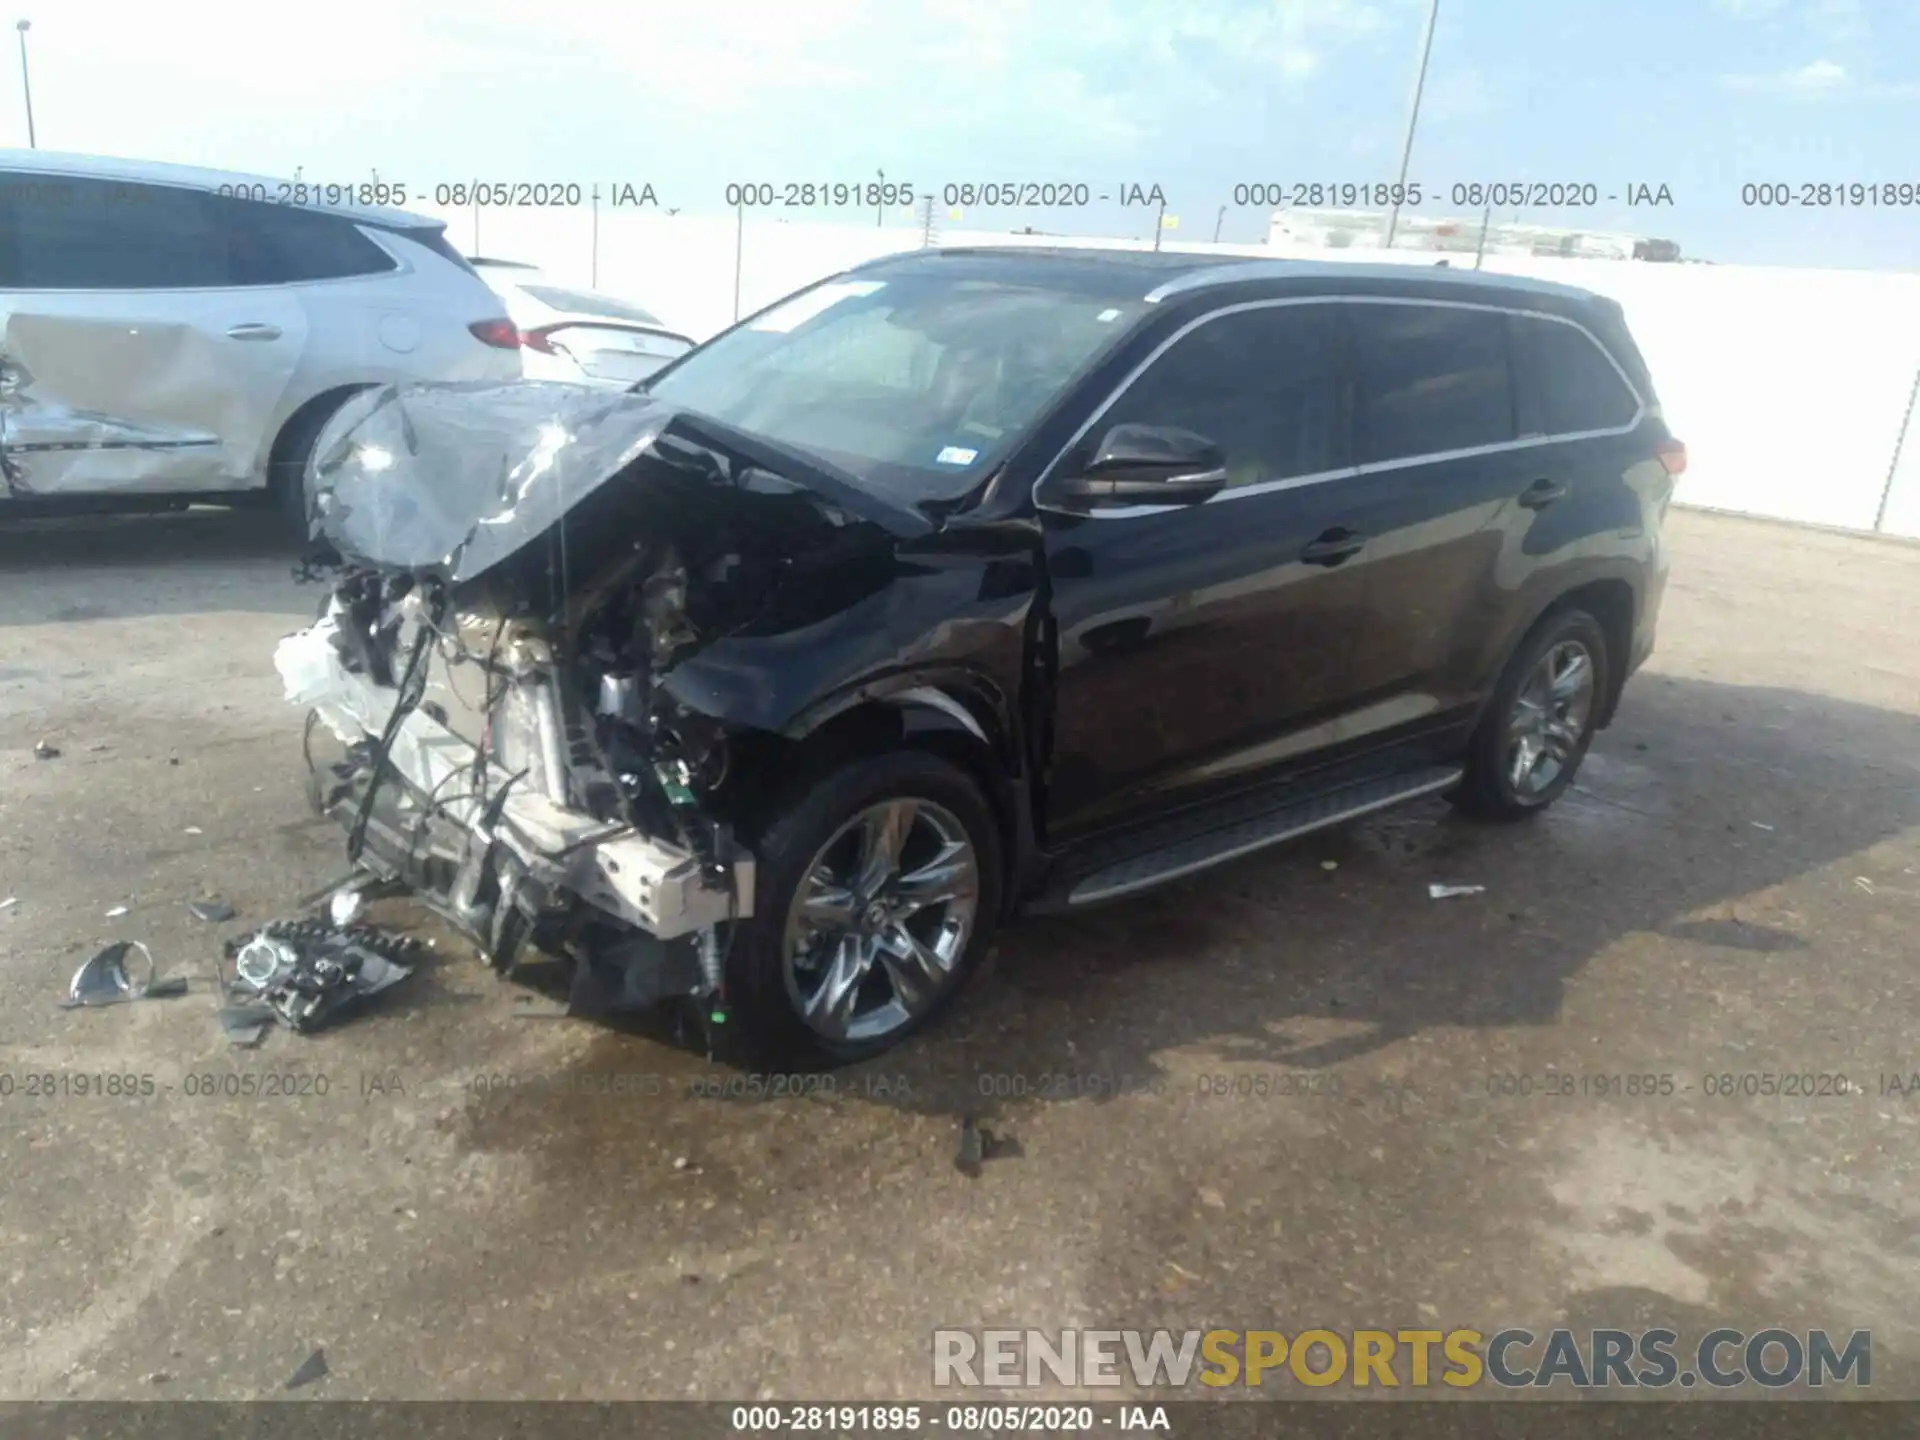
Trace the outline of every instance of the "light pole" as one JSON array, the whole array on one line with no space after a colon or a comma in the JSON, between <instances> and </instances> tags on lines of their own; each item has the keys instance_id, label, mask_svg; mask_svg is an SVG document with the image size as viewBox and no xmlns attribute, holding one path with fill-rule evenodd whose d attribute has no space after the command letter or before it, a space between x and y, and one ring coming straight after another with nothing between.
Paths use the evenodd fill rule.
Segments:
<instances>
[{"instance_id":1,"label":"light pole","mask_svg":"<svg viewBox=\"0 0 1920 1440\"><path fill-rule=\"evenodd\" d=\"M1431 0L1422 43L1420 61L1409 114L1395 198L1389 213L1385 239L1385 248L1391 248L1397 227L1400 199L1404 194L1419 111L1438 12L1439 0Z\"/></svg>"},{"instance_id":2,"label":"light pole","mask_svg":"<svg viewBox=\"0 0 1920 1440\"><path fill-rule=\"evenodd\" d=\"M22 80L29 140L29 148L37 148L31 98L26 36L31 27L31 20L22 18L16 21L21 65Z\"/></svg>"}]
</instances>

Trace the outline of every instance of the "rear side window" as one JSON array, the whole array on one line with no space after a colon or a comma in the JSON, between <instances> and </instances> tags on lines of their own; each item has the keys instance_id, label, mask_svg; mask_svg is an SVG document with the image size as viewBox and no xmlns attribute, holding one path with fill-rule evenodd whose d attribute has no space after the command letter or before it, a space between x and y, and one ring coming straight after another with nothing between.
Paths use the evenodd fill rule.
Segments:
<instances>
[{"instance_id":1,"label":"rear side window","mask_svg":"<svg viewBox=\"0 0 1920 1440\"><path fill-rule=\"evenodd\" d=\"M419 226L415 227L396 228L393 232L422 246L461 269L471 274L478 274L476 267L447 240L443 226Z\"/></svg>"},{"instance_id":2,"label":"rear side window","mask_svg":"<svg viewBox=\"0 0 1920 1440\"><path fill-rule=\"evenodd\" d=\"M1510 318L1517 374L1521 377L1521 420L1524 433L1554 435L1614 429L1630 424L1640 406L1615 366L1590 337L1573 324L1541 318L1515 316Z\"/></svg>"},{"instance_id":3,"label":"rear side window","mask_svg":"<svg viewBox=\"0 0 1920 1440\"><path fill-rule=\"evenodd\" d=\"M1371 464L1513 441L1517 432L1503 316L1498 312L1428 305L1366 303L1347 306L1352 337L1358 416L1358 464Z\"/></svg>"},{"instance_id":4,"label":"rear side window","mask_svg":"<svg viewBox=\"0 0 1920 1440\"><path fill-rule=\"evenodd\" d=\"M345 217L299 207L241 201L216 201L229 206L238 283L265 285L319 281L387 273L399 268L391 256Z\"/></svg>"},{"instance_id":5,"label":"rear side window","mask_svg":"<svg viewBox=\"0 0 1920 1440\"><path fill-rule=\"evenodd\" d=\"M1337 313L1331 304L1260 307L1208 320L1179 339L1128 388L1097 426L1100 435L1116 424L1131 423L1186 428L1215 441L1226 453L1231 486L1245 485L1327 471L1338 467Z\"/></svg>"},{"instance_id":6,"label":"rear side window","mask_svg":"<svg viewBox=\"0 0 1920 1440\"><path fill-rule=\"evenodd\" d=\"M0 289L143 290L217 287L235 284L228 230L211 196L196 190L102 179L16 172L0 175Z\"/></svg>"}]
</instances>

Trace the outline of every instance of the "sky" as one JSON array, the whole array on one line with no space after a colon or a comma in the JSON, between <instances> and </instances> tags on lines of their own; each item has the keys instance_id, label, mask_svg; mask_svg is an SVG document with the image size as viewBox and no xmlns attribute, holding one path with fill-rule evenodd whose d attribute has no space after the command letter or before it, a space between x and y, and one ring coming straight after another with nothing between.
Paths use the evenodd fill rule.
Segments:
<instances>
[{"instance_id":1,"label":"sky","mask_svg":"<svg viewBox=\"0 0 1920 1440\"><path fill-rule=\"evenodd\" d=\"M1057 233L1148 235L1154 215L1116 203L1127 185L1160 186L1183 239L1263 240L1271 207L1233 205L1236 185L1396 179L1429 0L570 0L538 6L501 0L341 0L310 8L213 0L14 0L27 34L34 121L40 148L137 157L332 182L381 177L421 192L469 180L652 185L661 204L690 214L726 212L729 182L865 182L880 172L921 192L961 182L1061 181L1117 198L1078 209L965 213L967 228L1030 226ZM1920 0L1441 0L1408 177L1423 188L1421 215L1478 214L1446 203L1455 183L1533 181L1597 186L1598 208L1533 210L1500 218L1674 238L1686 255L1732 263L1920 269L1920 207L1743 204L1743 186L1891 182L1920 187ZM0 70L0 145L28 143L22 89ZM1670 192L1671 205L1627 207L1625 196L1637 185Z\"/></svg>"}]
</instances>

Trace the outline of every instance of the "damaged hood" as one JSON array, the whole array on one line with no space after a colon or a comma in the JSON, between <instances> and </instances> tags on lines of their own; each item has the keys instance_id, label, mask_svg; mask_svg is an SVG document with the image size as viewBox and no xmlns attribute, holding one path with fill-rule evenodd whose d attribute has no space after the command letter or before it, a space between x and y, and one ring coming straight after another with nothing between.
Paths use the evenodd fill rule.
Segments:
<instances>
[{"instance_id":1,"label":"damaged hood","mask_svg":"<svg viewBox=\"0 0 1920 1440\"><path fill-rule=\"evenodd\" d=\"M875 492L827 464L649 396L555 383L518 381L505 383L391 385L359 394L340 410L318 438L308 482L318 529L346 558L376 567L436 570L456 585L478 577L554 530L574 508L612 483L646 485L668 472L737 492L809 497L837 519L871 521L901 539L928 534L936 525L920 511Z\"/></svg>"}]
</instances>

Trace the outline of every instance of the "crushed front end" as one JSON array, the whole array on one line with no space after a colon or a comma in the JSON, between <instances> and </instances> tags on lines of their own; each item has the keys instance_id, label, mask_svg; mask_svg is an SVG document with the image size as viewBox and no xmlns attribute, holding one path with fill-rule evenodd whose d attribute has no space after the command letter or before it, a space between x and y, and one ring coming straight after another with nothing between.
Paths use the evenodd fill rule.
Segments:
<instances>
[{"instance_id":1,"label":"crushed front end","mask_svg":"<svg viewBox=\"0 0 1920 1440\"><path fill-rule=\"evenodd\" d=\"M832 478L771 471L751 444L638 396L526 384L390 388L351 405L321 438L310 480L319 526L343 562L320 620L281 642L275 657L290 702L305 708L312 802L345 825L353 864L411 889L507 970L531 950L572 959L596 1003L619 1009L686 995L724 1004L721 953L730 925L753 915L756 860L736 836L775 743L686 706L663 683L681 662L715 640L770 623L793 575L845 570L846 557L888 555L883 527L818 492Z\"/></svg>"}]
</instances>

